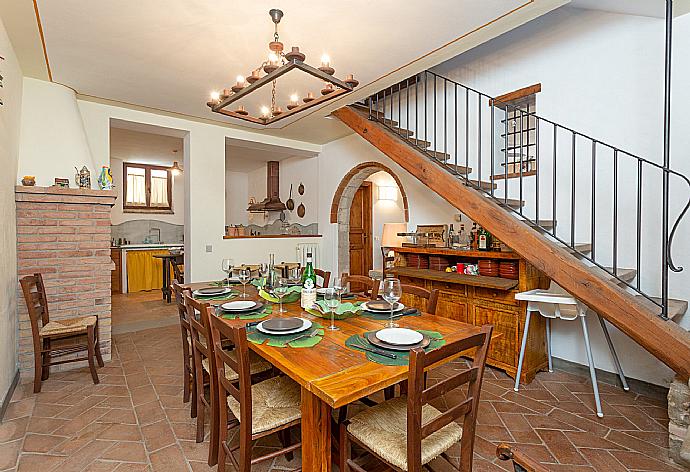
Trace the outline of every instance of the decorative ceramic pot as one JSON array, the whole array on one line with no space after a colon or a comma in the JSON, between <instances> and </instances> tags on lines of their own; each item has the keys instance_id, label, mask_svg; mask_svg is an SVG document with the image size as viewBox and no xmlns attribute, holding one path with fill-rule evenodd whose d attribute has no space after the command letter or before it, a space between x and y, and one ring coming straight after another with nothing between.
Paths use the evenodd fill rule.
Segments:
<instances>
[{"instance_id":1,"label":"decorative ceramic pot","mask_svg":"<svg viewBox=\"0 0 690 472\"><path fill-rule=\"evenodd\" d=\"M75 182L79 188L86 189L91 189L91 179L90 172L86 166L83 166L81 170L80 170L75 167L75 169L77 172L75 175Z\"/></svg>"},{"instance_id":2,"label":"decorative ceramic pot","mask_svg":"<svg viewBox=\"0 0 690 472\"><path fill-rule=\"evenodd\" d=\"M21 181L23 186L34 186L35 184L35 176L28 176L28 175L23 177L22 181Z\"/></svg>"},{"instance_id":3,"label":"decorative ceramic pot","mask_svg":"<svg viewBox=\"0 0 690 472\"><path fill-rule=\"evenodd\" d=\"M98 185L101 190L112 190L113 186L113 179L110 167L108 166L102 166L101 171L98 178Z\"/></svg>"}]
</instances>

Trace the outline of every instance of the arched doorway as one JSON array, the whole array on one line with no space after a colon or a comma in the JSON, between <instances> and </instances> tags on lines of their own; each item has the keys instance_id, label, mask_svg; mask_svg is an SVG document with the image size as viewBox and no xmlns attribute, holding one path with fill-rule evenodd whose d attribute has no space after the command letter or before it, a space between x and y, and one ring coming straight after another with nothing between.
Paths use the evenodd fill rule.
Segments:
<instances>
[{"instance_id":1,"label":"arched doorway","mask_svg":"<svg viewBox=\"0 0 690 472\"><path fill-rule=\"evenodd\" d=\"M338 273L350 272L350 230L349 219L353 198L366 179L378 172L385 172L392 177L400 191L405 222L409 222L409 209L407 195L400 179L390 168L378 162L370 161L358 165L349 171L342 179L334 195L331 207L330 222L338 224Z\"/></svg>"}]
</instances>

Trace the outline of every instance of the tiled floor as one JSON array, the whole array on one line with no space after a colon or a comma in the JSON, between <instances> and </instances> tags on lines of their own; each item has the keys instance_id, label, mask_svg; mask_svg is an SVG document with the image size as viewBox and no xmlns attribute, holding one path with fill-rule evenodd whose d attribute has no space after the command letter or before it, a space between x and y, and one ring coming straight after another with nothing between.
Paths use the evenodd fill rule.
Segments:
<instances>
[{"instance_id":1,"label":"tiled floor","mask_svg":"<svg viewBox=\"0 0 690 472\"><path fill-rule=\"evenodd\" d=\"M114 336L113 361L100 370L101 384L95 387L85 371L56 373L45 383L42 393L33 396L30 383L23 384L17 389L0 430L0 470L41 471L113 471L161 470L165 471L208 470L206 463L207 445L194 442L195 427L188 408L181 400L180 337L177 325ZM512 380L502 373L493 370L486 373L478 422L475 471L502 470L494 455L498 442L518 443L523 451L555 471L683 471L669 462L667 454L666 401L632 394L611 386L601 385L605 418L598 419L592 409L591 389L587 379L562 372L540 374L532 384L524 387L519 394L512 391ZM280 458L254 469L261 472L290 470L299 465ZM459 402L458 395L448 395L436 407L447 408ZM276 446L270 439L261 445L267 449ZM456 363L443 369L458 369ZM455 446L450 455L458 454ZM434 376L444 375L440 369Z\"/></svg>"},{"instance_id":2,"label":"tiled floor","mask_svg":"<svg viewBox=\"0 0 690 472\"><path fill-rule=\"evenodd\" d=\"M159 289L146 291L124 294L116 294L112 296L112 323L113 335L178 324L179 320L177 313L172 304L162 302L162 295Z\"/></svg>"}]
</instances>

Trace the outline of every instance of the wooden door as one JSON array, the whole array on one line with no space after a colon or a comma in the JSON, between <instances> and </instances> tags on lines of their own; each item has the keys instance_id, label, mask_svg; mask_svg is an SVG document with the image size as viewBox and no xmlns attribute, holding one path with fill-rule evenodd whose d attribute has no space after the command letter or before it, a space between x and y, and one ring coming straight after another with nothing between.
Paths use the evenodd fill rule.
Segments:
<instances>
[{"instance_id":1,"label":"wooden door","mask_svg":"<svg viewBox=\"0 0 690 472\"><path fill-rule=\"evenodd\" d=\"M373 264L372 233L372 187L370 182L364 182L354 195L350 212L349 240L350 272L351 275L361 275L368 276ZM360 291L366 289L363 287L351 286L359 284L351 284L350 290L355 291Z\"/></svg>"}]
</instances>

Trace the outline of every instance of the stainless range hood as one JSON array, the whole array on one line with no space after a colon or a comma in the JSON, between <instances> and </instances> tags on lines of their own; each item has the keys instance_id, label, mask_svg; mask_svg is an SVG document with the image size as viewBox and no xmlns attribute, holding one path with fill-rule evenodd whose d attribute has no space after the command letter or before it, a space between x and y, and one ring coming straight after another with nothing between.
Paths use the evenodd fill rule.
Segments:
<instances>
[{"instance_id":1,"label":"stainless range hood","mask_svg":"<svg viewBox=\"0 0 690 472\"><path fill-rule=\"evenodd\" d=\"M270 211L282 211L286 210L286 206L279 198L279 161L267 161L267 196L263 201L249 205L247 211L254 213L260 213Z\"/></svg>"}]
</instances>

